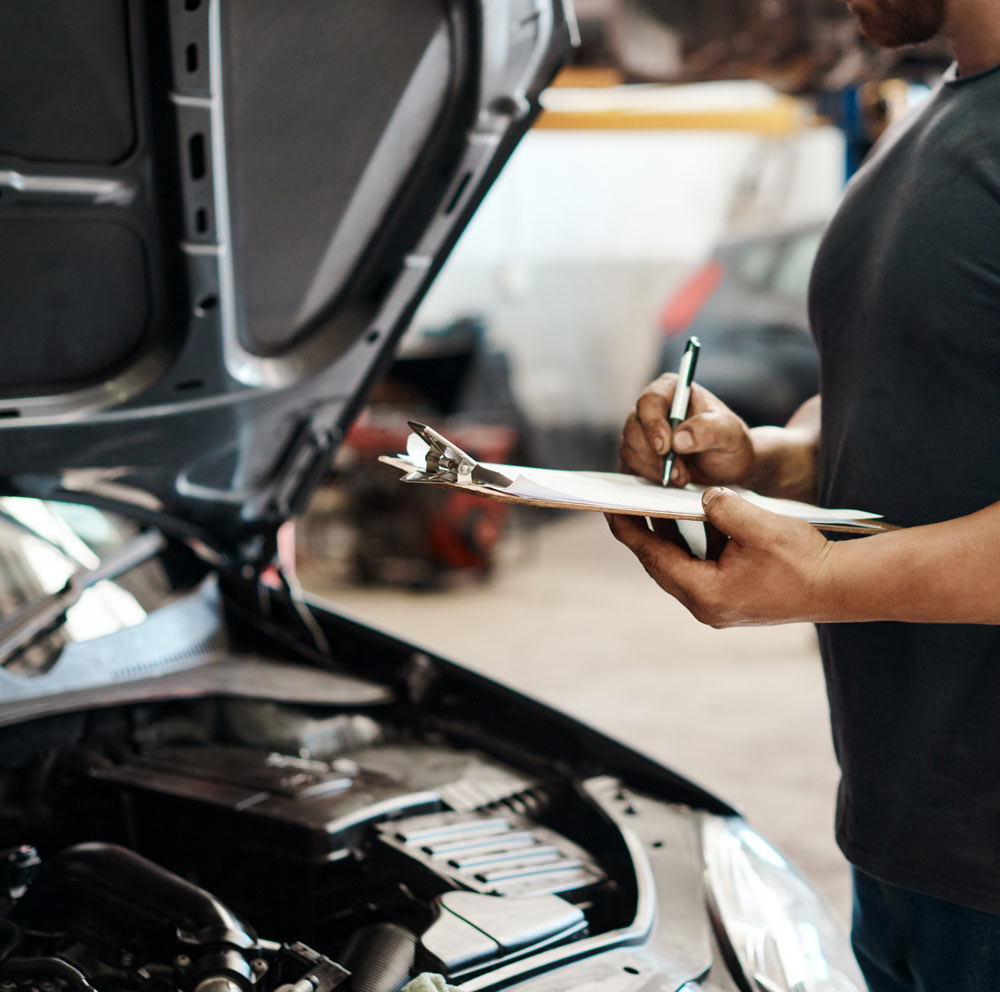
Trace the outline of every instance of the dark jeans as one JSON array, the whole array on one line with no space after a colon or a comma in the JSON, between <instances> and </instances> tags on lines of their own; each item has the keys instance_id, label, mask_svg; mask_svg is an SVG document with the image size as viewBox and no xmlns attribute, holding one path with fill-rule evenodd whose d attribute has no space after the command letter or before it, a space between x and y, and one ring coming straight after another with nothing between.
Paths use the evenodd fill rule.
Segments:
<instances>
[{"instance_id":1,"label":"dark jeans","mask_svg":"<svg viewBox=\"0 0 1000 992\"><path fill-rule=\"evenodd\" d=\"M1000 988L1000 917L960 906L881 882L853 868L854 893L852 931L852 945L871 992L998 992Z\"/></svg>"}]
</instances>

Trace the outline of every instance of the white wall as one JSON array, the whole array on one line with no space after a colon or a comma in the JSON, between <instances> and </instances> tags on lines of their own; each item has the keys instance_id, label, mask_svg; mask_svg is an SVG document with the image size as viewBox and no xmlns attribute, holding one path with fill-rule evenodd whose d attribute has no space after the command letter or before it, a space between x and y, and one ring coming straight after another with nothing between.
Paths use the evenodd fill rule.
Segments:
<instances>
[{"instance_id":1,"label":"white wall","mask_svg":"<svg viewBox=\"0 0 1000 992\"><path fill-rule=\"evenodd\" d=\"M537 423L556 426L582 423L605 426L618 424L652 371L657 345L656 314L667 296L733 225L734 204L743 204L735 213L758 223L763 215L775 223L829 214L843 186L843 141L832 128L814 128L787 139L740 132L621 131L532 131L526 136L470 224L416 318L413 329L440 325L468 313L485 315L491 340L511 354L519 398Z\"/></svg>"}]
</instances>

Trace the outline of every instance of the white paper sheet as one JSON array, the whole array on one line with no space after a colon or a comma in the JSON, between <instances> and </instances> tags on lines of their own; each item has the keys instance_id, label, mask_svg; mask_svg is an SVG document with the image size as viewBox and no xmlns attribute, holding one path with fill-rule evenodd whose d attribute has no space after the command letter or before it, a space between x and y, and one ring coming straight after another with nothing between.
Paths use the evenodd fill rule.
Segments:
<instances>
[{"instance_id":1,"label":"white paper sheet","mask_svg":"<svg viewBox=\"0 0 1000 992\"><path fill-rule=\"evenodd\" d=\"M585 509L602 508L619 509L623 512L684 517L703 517L701 497L706 487L690 485L684 488L666 487L636 476L619 473L546 469L495 463L479 462L482 467L497 472L511 480L509 486L487 485L481 487L528 501L538 501ZM864 521L876 521L880 515L855 509L827 509L795 501L768 497L734 486L727 487L761 508L818 525L856 525L865 530ZM407 454L381 460L407 471L426 472L427 444L415 434L409 437Z\"/></svg>"}]
</instances>

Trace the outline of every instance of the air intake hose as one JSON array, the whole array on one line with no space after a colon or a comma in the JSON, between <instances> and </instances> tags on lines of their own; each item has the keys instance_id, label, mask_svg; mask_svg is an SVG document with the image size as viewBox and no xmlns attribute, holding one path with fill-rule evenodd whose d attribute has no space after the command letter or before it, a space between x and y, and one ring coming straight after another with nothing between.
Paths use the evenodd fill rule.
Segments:
<instances>
[{"instance_id":1,"label":"air intake hose","mask_svg":"<svg viewBox=\"0 0 1000 992\"><path fill-rule=\"evenodd\" d=\"M387 922L372 925L359 932L352 940L341 956L343 966L351 971L351 992L397 992L410 978L415 959L417 938L413 932L399 925Z\"/></svg>"},{"instance_id":2,"label":"air intake hose","mask_svg":"<svg viewBox=\"0 0 1000 992\"><path fill-rule=\"evenodd\" d=\"M212 894L131 851L115 845L95 842L75 845L44 861L19 908L30 918L38 906L51 916L52 907L60 907L71 918L80 902L92 910L96 907L131 926L140 925L154 932L165 932L174 938L183 931L187 953L194 957L196 978L216 977L235 980L241 987L249 987L251 971L247 958L257 955L255 939L232 912ZM192 943L204 949L199 955Z\"/></svg>"}]
</instances>

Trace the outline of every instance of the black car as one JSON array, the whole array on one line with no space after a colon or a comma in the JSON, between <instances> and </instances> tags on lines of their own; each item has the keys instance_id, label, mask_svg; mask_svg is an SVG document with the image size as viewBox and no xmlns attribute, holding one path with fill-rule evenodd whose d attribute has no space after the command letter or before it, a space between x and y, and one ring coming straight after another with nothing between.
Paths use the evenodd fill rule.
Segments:
<instances>
[{"instance_id":1,"label":"black car","mask_svg":"<svg viewBox=\"0 0 1000 992\"><path fill-rule=\"evenodd\" d=\"M800 405L819 391L819 359L811 336L807 311L807 289L813 263L825 222L812 222L725 239L665 304L659 318L661 343L656 373L675 372L689 335L698 337L703 346L697 366L697 380L726 403L752 426L784 424Z\"/></svg>"},{"instance_id":2,"label":"black car","mask_svg":"<svg viewBox=\"0 0 1000 992\"><path fill-rule=\"evenodd\" d=\"M0 423L0 986L3 992L301 992L397 989L425 970L467 989L859 992L863 986L843 935L816 894L728 804L666 768L537 702L302 597L276 554L278 527L301 510L449 249L539 107L536 99L570 49L573 16L563 0L53 0L5 6L0 74L0 305L3 320Z\"/></svg>"}]
</instances>

